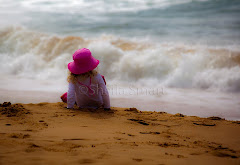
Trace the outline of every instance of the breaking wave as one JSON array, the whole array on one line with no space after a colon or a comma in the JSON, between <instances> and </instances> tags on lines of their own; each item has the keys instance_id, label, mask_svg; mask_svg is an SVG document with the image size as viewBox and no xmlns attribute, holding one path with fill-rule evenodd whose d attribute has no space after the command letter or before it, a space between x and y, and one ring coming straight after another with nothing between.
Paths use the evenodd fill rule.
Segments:
<instances>
[{"instance_id":1,"label":"breaking wave","mask_svg":"<svg viewBox=\"0 0 240 165\"><path fill-rule=\"evenodd\" d=\"M66 80L67 69L67 65L72 59L72 55L77 49L85 47L89 48L95 57L100 60L99 70L110 82L127 83L135 83L143 85L156 86L164 86L178 88L187 88L214 89L222 91L240 92L240 50L235 47L214 47L194 45L189 45L170 43L153 43L119 38L115 36L106 35L90 39L85 39L78 36L60 36L45 34L28 30L22 27L8 27L0 29L0 54L1 58L0 65L0 73L6 75L13 75L26 78L39 79L49 79Z\"/></svg>"}]
</instances>

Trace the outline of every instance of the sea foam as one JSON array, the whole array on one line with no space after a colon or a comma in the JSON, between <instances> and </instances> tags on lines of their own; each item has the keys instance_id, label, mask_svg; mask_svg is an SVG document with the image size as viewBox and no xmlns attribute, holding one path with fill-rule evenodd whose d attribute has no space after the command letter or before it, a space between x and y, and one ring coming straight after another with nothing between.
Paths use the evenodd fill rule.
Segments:
<instances>
[{"instance_id":1,"label":"sea foam","mask_svg":"<svg viewBox=\"0 0 240 165\"><path fill-rule=\"evenodd\" d=\"M110 84L116 83L121 84L133 84L152 87L158 87L162 86L176 88L185 88L210 89L223 91L240 92L240 51L238 48L222 47L221 48L206 46L192 45L169 43L156 43L136 41L121 38L114 36L101 36L96 38L86 39L76 36L66 36L64 37L31 31L22 27L9 27L7 28L2 28L0 32L0 54L1 58L0 65L0 73L6 75L11 75L23 78L29 78L39 80L53 80L66 81L67 71L67 65L72 59L72 55L77 49L85 47L90 49L95 57L100 60L99 70L108 80Z\"/></svg>"}]
</instances>

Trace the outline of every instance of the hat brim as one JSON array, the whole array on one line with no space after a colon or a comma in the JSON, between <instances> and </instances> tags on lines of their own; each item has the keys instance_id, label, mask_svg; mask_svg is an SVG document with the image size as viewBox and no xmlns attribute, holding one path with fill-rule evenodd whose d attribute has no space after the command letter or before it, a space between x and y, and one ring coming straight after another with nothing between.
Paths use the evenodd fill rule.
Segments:
<instances>
[{"instance_id":1,"label":"hat brim","mask_svg":"<svg viewBox=\"0 0 240 165\"><path fill-rule=\"evenodd\" d=\"M98 65L99 64L99 60L95 59L92 59L90 63L87 65L80 65L76 64L76 62L74 61L69 63L68 66L69 71L74 74L80 74L88 72L95 69Z\"/></svg>"}]
</instances>

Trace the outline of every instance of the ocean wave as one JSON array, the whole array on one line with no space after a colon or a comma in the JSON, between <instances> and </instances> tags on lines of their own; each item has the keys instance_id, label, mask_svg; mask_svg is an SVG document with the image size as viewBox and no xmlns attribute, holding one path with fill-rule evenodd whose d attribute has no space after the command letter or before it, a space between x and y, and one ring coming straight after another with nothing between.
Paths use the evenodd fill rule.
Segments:
<instances>
[{"instance_id":1,"label":"ocean wave","mask_svg":"<svg viewBox=\"0 0 240 165\"><path fill-rule=\"evenodd\" d=\"M142 38L148 37L157 42L167 41L172 42L178 41L190 44L193 43L198 44L221 45L225 46L240 43L239 23L240 11L240 5L239 1L233 0L203 0L150 0L122 0L118 1L98 0L93 0L89 1L83 0L78 1L74 0L61 1L57 0L48 1L44 0L24 0L18 1L14 0L4 1L0 0L0 20L1 27L15 25L22 26L39 31L62 35L70 35L91 36L93 37L107 33L107 35L111 34L115 36L118 35L122 37L133 38L133 37Z\"/></svg>"},{"instance_id":2,"label":"ocean wave","mask_svg":"<svg viewBox=\"0 0 240 165\"><path fill-rule=\"evenodd\" d=\"M67 36L63 37L31 31L22 27L9 27L0 29L0 54L1 58L0 65L0 73L35 79L66 79L67 69L67 63L72 60L72 55L78 48L86 47L90 49L95 57L100 60L99 71L106 76L109 82L128 83L133 83L150 86L163 86L179 88L189 88L212 89L235 92L240 90L240 51L238 47L220 47L222 48L194 45L188 45L172 43L155 43L136 41L128 39L119 38L115 36L102 36L97 38L85 39L78 36Z\"/></svg>"},{"instance_id":3,"label":"ocean wave","mask_svg":"<svg viewBox=\"0 0 240 165\"><path fill-rule=\"evenodd\" d=\"M78 13L94 14L98 13L99 14L107 13L124 12L136 12L141 10L145 10L155 8L165 8L171 6L188 3L192 2L192 0L181 0L183 1L175 0L147 0L149 1L143 0L121 0L117 1L99 0L86 1L82 0L74 1L70 0L66 1L52 0L51 2L44 0L24 0L19 4L28 10L46 12L51 12L62 13L69 12L73 14ZM207 0L195 0L195 2L198 2L205 1Z\"/></svg>"}]
</instances>

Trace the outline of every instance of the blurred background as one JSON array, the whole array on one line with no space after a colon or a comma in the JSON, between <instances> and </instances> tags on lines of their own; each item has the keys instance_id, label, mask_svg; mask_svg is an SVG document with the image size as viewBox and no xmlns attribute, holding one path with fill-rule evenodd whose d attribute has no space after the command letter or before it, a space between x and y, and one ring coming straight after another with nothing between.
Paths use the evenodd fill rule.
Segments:
<instances>
[{"instance_id":1,"label":"blurred background","mask_svg":"<svg viewBox=\"0 0 240 165\"><path fill-rule=\"evenodd\" d=\"M94 57L100 60L99 72L105 76L112 101L112 106L135 107L146 110L166 111L170 113L180 112L191 115L207 116L216 114L231 119L240 119L240 14L240 1L236 0L122 0L115 1L105 0L10 0L6 1L0 0L0 74L1 78L0 85L0 101L2 102L8 99L13 102L38 102L45 101L54 102L59 101L59 95L67 91L67 65L72 59L72 54L78 49L85 47L90 49ZM47 98L45 93L41 94L39 92L47 92Z\"/></svg>"}]
</instances>

